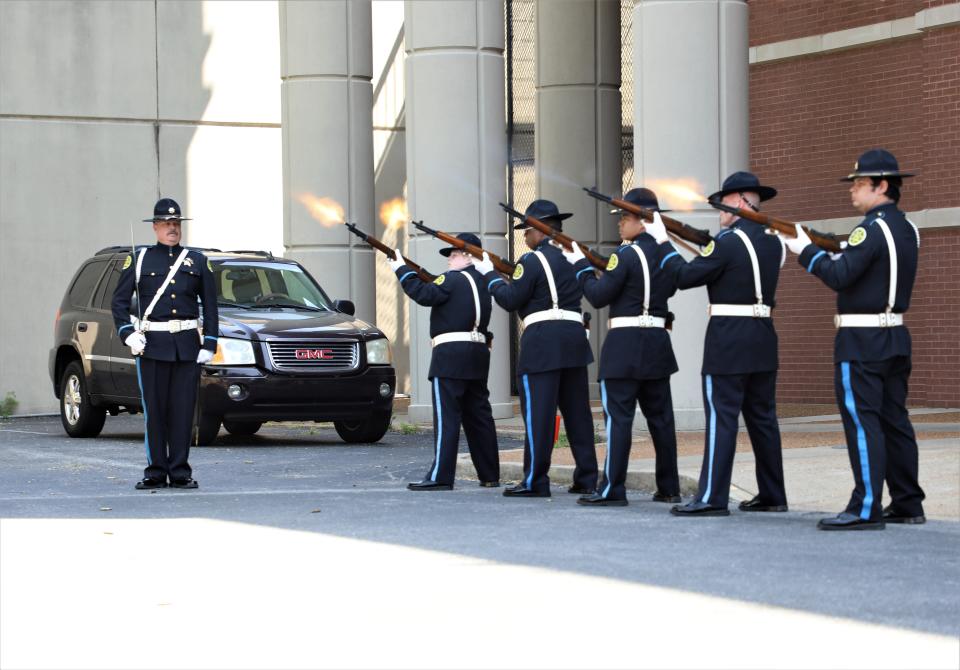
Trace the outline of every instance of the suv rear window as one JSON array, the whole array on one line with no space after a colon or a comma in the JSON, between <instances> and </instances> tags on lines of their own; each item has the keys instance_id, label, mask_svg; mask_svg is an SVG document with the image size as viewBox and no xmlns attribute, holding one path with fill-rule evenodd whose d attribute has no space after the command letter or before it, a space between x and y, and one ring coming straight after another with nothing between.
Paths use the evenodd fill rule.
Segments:
<instances>
[{"instance_id":1,"label":"suv rear window","mask_svg":"<svg viewBox=\"0 0 960 670\"><path fill-rule=\"evenodd\" d=\"M80 271L71 288L69 294L69 302L71 306L80 307L85 307L89 306L92 291L99 280L108 261L95 261L88 264Z\"/></svg>"}]
</instances>

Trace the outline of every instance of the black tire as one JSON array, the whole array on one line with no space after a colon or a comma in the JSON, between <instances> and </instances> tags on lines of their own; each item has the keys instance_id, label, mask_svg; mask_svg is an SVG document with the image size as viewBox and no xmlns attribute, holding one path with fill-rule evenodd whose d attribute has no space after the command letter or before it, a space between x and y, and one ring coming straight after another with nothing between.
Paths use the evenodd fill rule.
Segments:
<instances>
[{"instance_id":1,"label":"black tire","mask_svg":"<svg viewBox=\"0 0 960 670\"><path fill-rule=\"evenodd\" d=\"M250 421L239 421L223 420L223 426L231 435L248 436L256 434L258 430L262 427L262 422Z\"/></svg>"},{"instance_id":2,"label":"black tire","mask_svg":"<svg viewBox=\"0 0 960 670\"><path fill-rule=\"evenodd\" d=\"M391 413L376 413L362 419L342 421L335 421L334 426L339 436L347 443L372 443L377 442L382 438L389 428L391 419Z\"/></svg>"},{"instance_id":3,"label":"black tire","mask_svg":"<svg viewBox=\"0 0 960 670\"><path fill-rule=\"evenodd\" d=\"M101 433L106 417L106 408L93 406L87 392L87 384L82 366L80 361L73 361L66 366L60 381L60 418L65 431L72 438L84 438L95 437Z\"/></svg>"},{"instance_id":4,"label":"black tire","mask_svg":"<svg viewBox=\"0 0 960 670\"><path fill-rule=\"evenodd\" d=\"M198 427L197 446L207 446L213 443L218 436L221 425L221 417L201 413L198 422Z\"/></svg>"}]
</instances>

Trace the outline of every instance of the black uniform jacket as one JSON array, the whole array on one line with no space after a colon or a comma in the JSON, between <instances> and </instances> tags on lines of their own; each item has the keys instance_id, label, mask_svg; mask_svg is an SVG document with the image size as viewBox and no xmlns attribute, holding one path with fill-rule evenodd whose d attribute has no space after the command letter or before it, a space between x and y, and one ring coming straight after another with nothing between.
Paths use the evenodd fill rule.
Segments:
<instances>
[{"instance_id":1,"label":"black uniform jacket","mask_svg":"<svg viewBox=\"0 0 960 670\"><path fill-rule=\"evenodd\" d=\"M573 267L585 297L594 308L610 306L609 317L638 316L643 314L644 276L640 260L635 249L639 249L647 260L651 281L649 315L666 318L668 314L667 299L676 292L675 265L663 269L659 267L657 243L648 233L642 233L630 244L624 244L613 253L605 271L598 279L587 259L582 259ZM657 379L667 377L678 370L669 334L665 328L618 328L608 330L600 355L599 378Z\"/></svg>"},{"instance_id":2,"label":"black uniform jacket","mask_svg":"<svg viewBox=\"0 0 960 670\"><path fill-rule=\"evenodd\" d=\"M396 272L405 293L420 305L432 307L430 317L430 338L449 332L468 332L474 329L476 315L473 294L467 279L461 275L468 272L476 284L480 305L480 319L478 330L488 338L488 328L492 310L491 298L483 277L475 268L469 266L463 270L452 270L439 275L433 283L422 282L408 265L402 265ZM490 352L486 342L447 342L434 347L428 377L460 379L487 379L490 361Z\"/></svg>"},{"instance_id":3,"label":"black uniform jacket","mask_svg":"<svg viewBox=\"0 0 960 670\"><path fill-rule=\"evenodd\" d=\"M517 368L518 375L589 365L594 359L582 324L572 321L549 320L533 324L525 328L521 337ZM510 283L494 272L487 273L484 280L495 300L505 310L516 311L521 318L533 313L552 309L552 300L544 269L538 257L531 251L520 258ZM557 289L559 309L580 313L582 293L572 267L565 259L560 250L545 240L535 249L544 253L552 272Z\"/></svg>"},{"instance_id":4,"label":"black uniform jacket","mask_svg":"<svg viewBox=\"0 0 960 670\"><path fill-rule=\"evenodd\" d=\"M838 259L833 260L822 250L811 243L798 258L801 265L837 292L837 311L842 314L879 314L885 312L888 298L890 271L890 257L886 239L876 220L881 217L887 224L894 239L898 267L896 296L892 312L903 313L908 309L917 271L919 250L919 233L894 203L890 203L870 210L863 221L850 235L847 246ZM835 341L835 362L855 360L864 361L879 361L895 356L909 356L911 352L911 336L906 326L888 328L855 327L838 329Z\"/></svg>"},{"instance_id":5,"label":"black uniform jacket","mask_svg":"<svg viewBox=\"0 0 960 670\"><path fill-rule=\"evenodd\" d=\"M659 267L675 266L677 286L683 289L706 285L710 304L753 305L757 303L751 261L743 241L733 231L734 227L743 230L752 242L758 259L763 303L773 308L780 270L785 256L784 246L776 236L765 233L765 227L739 218L726 230L720 232L698 257L686 264L669 243L659 244ZM778 340L772 318L714 316L709 319L705 339L702 374L743 374L778 370Z\"/></svg>"},{"instance_id":6,"label":"black uniform jacket","mask_svg":"<svg viewBox=\"0 0 960 670\"><path fill-rule=\"evenodd\" d=\"M207 259L202 253L191 250L149 316L149 322L198 319L202 302L203 314L202 347L210 351L216 351L219 324L215 281ZM139 285L139 309L141 313L147 309L183 248L179 244L172 247L158 243L148 249L143 260ZM170 361L195 361L201 345L201 337L196 328L178 333L146 331L146 346L143 356L152 359ZM124 339L134 331L130 321L132 297L135 287L137 256L130 256L125 263L112 300L112 312L119 336Z\"/></svg>"}]
</instances>

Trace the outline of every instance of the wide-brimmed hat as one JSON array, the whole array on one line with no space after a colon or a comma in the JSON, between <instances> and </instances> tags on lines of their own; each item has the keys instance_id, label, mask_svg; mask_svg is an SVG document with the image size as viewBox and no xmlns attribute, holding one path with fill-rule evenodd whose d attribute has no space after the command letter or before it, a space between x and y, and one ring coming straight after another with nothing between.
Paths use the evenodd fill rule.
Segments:
<instances>
[{"instance_id":1,"label":"wide-brimmed hat","mask_svg":"<svg viewBox=\"0 0 960 670\"><path fill-rule=\"evenodd\" d=\"M472 233L458 233L456 238L477 247L482 247L481 241L478 236ZM456 247L452 246L450 247L446 247L439 250L440 255L447 257L455 251L462 251Z\"/></svg>"},{"instance_id":2,"label":"wide-brimmed hat","mask_svg":"<svg viewBox=\"0 0 960 670\"><path fill-rule=\"evenodd\" d=\"M865 151L854 165L854 170L840 181L852 181L859 177L898 177L902 178L913 177L916 173L900 172L897 160L892 153L880 148Z\"/></svg>"},{"instance_id":3,"label":"wide-brimmed hat","mask_svg":"<svg viewBox=\"0 0 960 670\"><path fill-rule=\"evenodd\" d=\"M156 202L154 209L154 214L152 218L142 220L145 222L153 222L159 220L193 220L181 215L181 209L178 203L174 200L170 198L162 198Z\"/></svg>"},{"instance_id":4,"label":"wide-brimmed hat","mask_svg":"<svg viewBox=\"0 0 960 670\"><path fill-rule=\"evenodd\" d=\"M651 190L643 187L631 189L623 196L623 200L648 210L662 212L667 212L672 210L660 208L656 194ZM609 210L611 215L620 215L625 210L618 208Z\"/></svg>"},{"instance_id":5,"label":"wide-brimmed hat","mask_svg":"<svg viewBox=\"0 0 960 670\"><path fill-rule=\"evenodd\" d=\"M739 171L732 174L724 180L723 184L720 190L708 196L708 200L719 200L729 193L753 192L757 193L761 201L765 201L771 199L777 195L777 190L769 186L761 185L758 178L751 172L743 171Z\"/></svg>"},{"instance_id":6,"label":"wide-brimmed hat","mask_svg":"<svg viewBox=\"0 0 960 670\"><path fill-rule=\"evenodd\" d=\"M562 221L572 216L572 213L561 213L555 203L549 200L543 199L538 199L530 203L525 212L525 216L533 217L546 223L557 230L562 230ZM514 226L514 230L522 230L530 227L523 221Z\"/></svg>"}]
</instances>

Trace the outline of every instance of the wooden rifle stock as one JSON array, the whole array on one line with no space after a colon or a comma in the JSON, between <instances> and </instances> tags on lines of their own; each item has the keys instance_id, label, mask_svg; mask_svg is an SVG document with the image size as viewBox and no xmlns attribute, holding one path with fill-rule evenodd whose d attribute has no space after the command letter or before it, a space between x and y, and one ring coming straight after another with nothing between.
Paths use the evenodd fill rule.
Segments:
<instances>
[{"instance_id":1,"label":"wooden rifle stock","mask_svg":"<svg viewBox=\"0 0 960 670\"><path fill-rule=\"evenodd\" d=\"M748 209L733 207L711 199L709 203L715 208L762 225L792 237L796 237L795 223L780 219ZM832 234L822 233L806 226L801 226L807 233L813 243L824 250L836 253L842 250L839 240Z\"/></svg>"},{"instance_id":2,"label":"wooden rifle stock","mask_svg":"<svg viewBox=\"0 0 960 670\"><path fill-rule=\"evenodd\" d=\"M377 238L365 233L357 228L356 224L344 222L344 224L351 232L359 237L370 246L384 254L392 260L397 260L395 251L383 243ZM418 277L425 282L431 282L437 277L426 270L421 266L405 257L402 257L404 262L415 271Z\"/></svg>"},{"instance_id":3,"label":"wooden rifle stock","mask_svg":"<svg viewBox=\"0 0 960 670\"><path fill-rule=\"evenodd\" d=\"M698 229L662 214L660 216L667 231L676 237L702 247L710 243L713 239L708 230ZM596 199L607 202L636 216L648 221L653 221L654 211L634 204L622 199L611 197L589 188L583 188L589 195Z\"/></svg>"},{"instance_id":4,"label":"wooden rifle stock","mask_svg":"<svg viewBox=\"0 0 960 670\"><path fill-rule=\"evenodd\" d=\"M594 252L585 245L538 219L524 214L503 203L499 203L500 207L510 215L523 221L529 226L539 231L549 237L568 250L572 250L574 243L578 246L590 264L597 269L604 270L607 266L609 259Z\"/></svg>"},{"instance_id":5,"label":"wooden rifle stock","mask_svg":"<svg viewBox=\"0 0 960 670\"><path fill-rule=\"evenodd\" d=\"M460 250L468 253L478 259L482 259L485 252L483 248L477 246L466 242L454 236L444 232L435 230L424 225L422 221L413 221L412 224L420 230ZM513 274L516 265L491 252L485 251L497 271L508 276Z\"/></svg>"}]
</instances>

